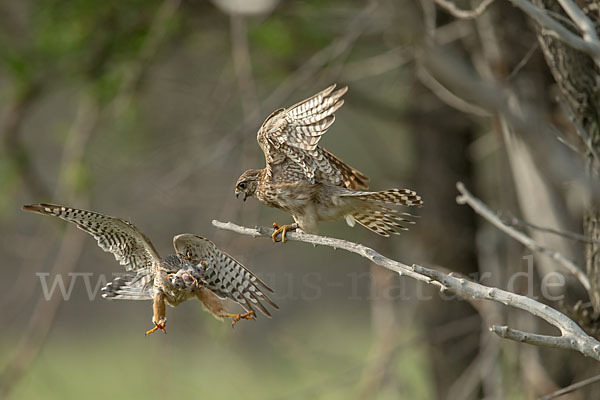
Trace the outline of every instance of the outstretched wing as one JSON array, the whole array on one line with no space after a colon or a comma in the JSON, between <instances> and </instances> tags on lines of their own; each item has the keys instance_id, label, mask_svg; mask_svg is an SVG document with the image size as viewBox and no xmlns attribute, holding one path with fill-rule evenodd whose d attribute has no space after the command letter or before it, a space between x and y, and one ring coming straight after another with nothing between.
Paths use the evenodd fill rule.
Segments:
<instances>
[{"instance_id":1,"label":"outstretched wing","mask_svg":"<svg viewBox=\"0 0 600 400\"><path fill-rule=\"evenodd\" d=\"M229 298L242 306L247 312L257 308L264 314L270 317L271 315L263 303L267 303L276 309L280 308L265 294L265 291L274 292L268 286L240 263L227 254L218 249L213 242L200 236L189 234L184 234L173 237L174 248L177 253L191 258L192 262L204 262L206 266L206 272L203 278L205 286L221 298Z\"/></svg>"},{"instance_id":2,"label":"outstretched wing","mask_svg":"<svg viewBox=\"0 0 600 400\"><path fill-rule=\"evenodd\" d=\"M269 116L262 125L257 134L257 140L265 155L267 174L266 178L270 180L287 182L306 179L312 183L316 181L343 186L353 189L364 187L368 178L358 171L344 163L328 151L318 146L319 139L335 121L334 113L345 103L341 97L348 91L346 86L334 92L336 85L334 84L313 96L298 103L287 109L278 109Z\"/></svg>"},{"instance_id":3,"label":"outstretched wing","mask_svg":"<svg viewBox=\"0 0 600 400\"><path fill-rule=\"evenodd\" d=\"M149 239L133 225L121 219L89 211L72 208L64 206L48 204L23 205L22 210L29 211L45 215L55 216L69 222L76 224L78 228L90 234L98 241L98 245L106 252L112 253L120 264L125 266L126 271L138 271L144 269L154 272L154 267L159 264L160 258Z\"/></svg>"}]
</instances>

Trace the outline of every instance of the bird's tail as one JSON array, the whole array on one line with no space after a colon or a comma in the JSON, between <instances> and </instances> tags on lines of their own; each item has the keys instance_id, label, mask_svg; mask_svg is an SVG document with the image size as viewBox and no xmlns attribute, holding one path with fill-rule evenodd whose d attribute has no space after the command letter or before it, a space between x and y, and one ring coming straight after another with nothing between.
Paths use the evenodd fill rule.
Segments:
<instances>
[{"instance_id":1,"label":"bird's tail","mask_svg":"<svg viewBox=\"0 0 600 400\"><path fill-rule=\"evenodd\" d=\"M152 274L146 270L139 270L136 275L130 274L125 274L115 279L102 288L102 297L107 299L132 300L149 300L153 298L153 283Z\"/></svg>"},{"instance_id":2,"label":"bird's tail","mask_svg":"<svg viewBox=\"0 0 600 400\"><path fill-rule=\"evenodd\" d=\"M382 236L388 237L391 234L398 234L402 231L408 230L407 226L416 223L408 218L415 218L416 216L406 213L401 213L385 205L388 204L410 206L421 206L423 203L421 197L411 190L405 189L392 189L378 192L354 192L342 195L345 197L353 197L360 201L361 205L358 211L346 216L347 223L352 226L357 222L368 229Z\"/></svg>"},{"instance_id":3,"label":"bird's tail","mask_svg":"<svg viewBox=\"0 0 600 400\"><path fill-rule=\"evenodd\" d=\"M420 196L414 191L407 189L391 189L383 191L375 192L353 191L349 191L341 195L343 197L353 197L371 202L385 203L397 205L410 206L422 206L423 202Z\"/></svg>"}]
</instances>

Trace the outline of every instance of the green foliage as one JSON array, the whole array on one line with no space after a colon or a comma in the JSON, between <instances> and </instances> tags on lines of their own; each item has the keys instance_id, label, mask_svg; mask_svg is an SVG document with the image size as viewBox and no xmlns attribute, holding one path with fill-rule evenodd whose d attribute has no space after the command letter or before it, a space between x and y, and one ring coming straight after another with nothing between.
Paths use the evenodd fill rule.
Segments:
<instances>
[{"instance_id":1,"label":"green foliage","mask_svg":"<svg viewBox=\"0 0 600 400\"><path fill-rule=\"evenodd\" d=\"M294 40L288 26L284 22L281 18L274 17L255 27L250 32L250 40L264 50L270 52L274 55L285 59L286 58L292 56L294 51Z\"/></svg>"},{"instance_id":2,"label":"green foliage","mask_svg":"<svg viewBox=\"0 0 600 400\"><path fill-rule=\"evenodd\" d=\"M18 95L26 90L29 86L32 79L33 71L32 64L29 59L28 55L18 52L6 45L6 39L0 36L0 59L7 71L12 76L12 83L15 88Z\"/></svg>"},{"instance_id":3,"label":"green foliage","mask_svg":"<svg viewBox=\"0 0 600 400\"><path fill-rule=\"evenodd\" d=\"M58 79L74 79L84 80L97 78L102 81L113 83L121 70L120 65L136 57L146 37L157 7L162 3L158 1L150 1L132 0L124 2L99 2L91 0L75 0L67 2L59 1L33 2L30 13L30 39L16 46L8 34L0 31L0 59L17 81L31 81L34 77L44 74L51 74L54 82ZM99 90L102 99L110 90L103 88Z\"/></svg>"},{"instance_id":4,"label":"green foliage","mask_svg":"<svg viewBox=\"0 0 600 400\"><path fill-rule=\"evenodd\" d=\"M72 163L66 167L65 175L65 181L68 186L75 193L85 193L89 191L92 185L93 177L89 167L85 161L81 161Z\"/></svg>"}]
</instances>

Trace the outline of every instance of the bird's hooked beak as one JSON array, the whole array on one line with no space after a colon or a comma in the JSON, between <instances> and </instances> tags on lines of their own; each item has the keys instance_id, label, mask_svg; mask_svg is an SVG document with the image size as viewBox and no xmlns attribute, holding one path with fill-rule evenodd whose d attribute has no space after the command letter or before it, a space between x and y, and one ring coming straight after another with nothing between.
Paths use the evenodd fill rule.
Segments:
<instances>
[{"instance_id":1,"label":"bird's hooked beak","mask_svg":"<svg viewBox=\"0 0 600 400\"><path fill-rule=\"evenodd\" d=\"M235 192L236 199L237 197L238 199L240 195L244 196L242 198L243 201L246 201L247 195L245 192L240 191L236 189Z\"/></svg>"}]
</instances>

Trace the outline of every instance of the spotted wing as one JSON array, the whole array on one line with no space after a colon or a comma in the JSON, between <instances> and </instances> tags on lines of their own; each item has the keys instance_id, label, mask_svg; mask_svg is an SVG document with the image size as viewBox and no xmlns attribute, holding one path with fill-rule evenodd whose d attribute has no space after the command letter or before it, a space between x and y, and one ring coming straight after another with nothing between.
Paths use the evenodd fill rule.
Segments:
<instances>
[{"instance_id":1,"label":"spotted wing","mask_svg":"<svg viewBox=\"0 0 600 400\"><path fill-rule=\"evenodd\" d=\"M269 116L258 131L257 140L265 155L267 174L266 178L270 180L288 182L304 179L308 179L311 183L320 182L343 186L353 189L361 187L366 187L365 182L369 179L354 168L347 165L328 151L318 146L319 139L335 121L334 113L345 103L341 97L347 92L347 86L335 91L336 84L333 85L309 98L302 101L287 109L278 109Z\"/></svg>"},{"instance_id":2,"label":"spotted wing","mask_svg":"<svg viewBox=\"0 0 600 400\"><path fill-rule=\"evenodd\" d=\"M239 304L248 311L258 309L267 316L272 316L263 303L266 303L277 309L279 308L267 295L264 291L273 292L268 286L240 263L227 254L221 251L209 240L193 234L183 234L175 237L173 241L176 252L190 257L193 263L203 261L206 265L206 272L203 280L206 287L222 298L228 298Z\"/></svg>"},{"instance_id":3,"label":"spotted wing","mask_svg":"<svg viewBox=\"0 0 600 400\"><path fill-rule=\"evenodd\" d=\"M23 210L29 211L45 215L55 216L69 222L76 224L78 228L92 235L98 242L99 247L106 252L112 253L118 262L128 271L140 271L144 269L153 271L155 265L159 264L160 258L149 239L133 225L121 219L89 211L51 204L36 204L22 206Z\"/></svg>"}]
</instances>

